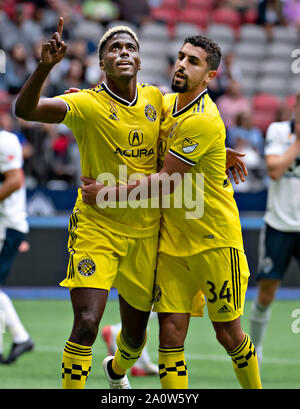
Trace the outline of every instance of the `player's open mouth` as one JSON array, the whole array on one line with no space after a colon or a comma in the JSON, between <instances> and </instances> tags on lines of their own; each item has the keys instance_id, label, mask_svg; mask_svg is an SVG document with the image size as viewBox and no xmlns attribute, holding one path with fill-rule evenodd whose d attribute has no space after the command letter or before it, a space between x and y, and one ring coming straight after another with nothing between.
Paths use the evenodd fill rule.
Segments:
<instances>
[{"instance_id":1,"label":"player's open mouth","mask_svg":"<svg viewBox=\"0 0 300 409\"><path fill-rule=\"evenodd\" d=\"M121 66L130 66L133 64L131 62L127 61L124 61L120 62L116 65Z\"/></svg>"}]
</instances>

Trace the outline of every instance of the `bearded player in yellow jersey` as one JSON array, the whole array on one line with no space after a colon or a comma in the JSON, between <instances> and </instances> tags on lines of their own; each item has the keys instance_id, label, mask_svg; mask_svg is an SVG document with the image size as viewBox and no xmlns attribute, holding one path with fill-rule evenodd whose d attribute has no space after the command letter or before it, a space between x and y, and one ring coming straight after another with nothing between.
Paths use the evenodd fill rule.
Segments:
<instances>
[{"instance_id":1,"label":"bearded player in yellow jersey","mask_svg":"<svg viewBox=\"0 0 300 409\"><path fill-rule=\"evenodd\" d=\"M247 261L244 252L240 221L232 187L226 176L225 128L217 108L207 93L207 84L215 77L221 56L220 47L211 40L203 36L188 37L178 54L172 88L177 93L164 96L164 117L161 127L159 149L161 171L129 185L106 189L104 196L102 187L98 186L97 204L101 204L108 199L112 191L119 201L137 189L148 192L149 197L158 195L162 201L166 195L162 176L180 175L180 183L171 182L169 186L171 193L170 206L162 206L162 213L154 304L154 311L158 311L160 330L159 365L161 385L167 389L187 388L188 384L187 368L184 353L184 344L191 315L201 315L203 306L202 292L206 297L209 316L212 322L218 340L232 359L234 370L239 382L243 388L260 389L261 384L256 353L249 336L242 331L240 319L243 309L249 273ZM188 191L181 187L190 180L193 200L185 201ZM203 204L192 213L190 203ZM89 203L90 198L84 188L84 199ZM180 195L175 196L181 186ZM178 199L183 198L179 207ZM204 178L196 179L201 174ZM187 174L192 178L185 178Z\"/></svg>"}]
</instances>

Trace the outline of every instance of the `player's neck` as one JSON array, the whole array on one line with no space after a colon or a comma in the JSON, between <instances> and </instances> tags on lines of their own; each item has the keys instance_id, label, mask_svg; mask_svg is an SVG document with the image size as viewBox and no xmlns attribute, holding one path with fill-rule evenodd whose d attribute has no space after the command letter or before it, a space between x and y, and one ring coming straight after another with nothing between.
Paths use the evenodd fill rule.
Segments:
<instances>
[{"instance_id":1,"label":"player's neck","mask_svg":"<svg viewBox=\"0 0 300 409\"><path fill-rule=\"evenodd\" d=\"M125 82L124 79L117 80L119 79L106 78L106 83L108 87L114 94L123 99L129 102L131 102L135 99L136 95L136 85L137 81L136 78L131 79L127 82Z\"/></svg>"},{"instance_id":2,"label":"player's neck","mask_svg":"<svg viewBox=\"0 0 300 409\"><path fill-rule=\"evenodd\" d=\"M199 95L208 87L204 86L203 87L193 90L182 93L178 93L177 102L177 111L179 111L184 108L199 96Z\"/></svg>"}]
</instances>

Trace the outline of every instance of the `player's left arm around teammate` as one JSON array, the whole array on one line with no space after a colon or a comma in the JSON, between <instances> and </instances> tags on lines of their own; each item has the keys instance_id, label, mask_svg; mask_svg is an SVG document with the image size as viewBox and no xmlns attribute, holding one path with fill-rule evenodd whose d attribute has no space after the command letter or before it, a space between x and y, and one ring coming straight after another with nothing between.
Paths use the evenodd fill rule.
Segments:
<instances>
[{"instance_id":1,"label":"player's left arm around teammate","mask_svg":"<svg viewBox=\"0 0 300 409\"><path fill-rule=\"evenodd\" d=\"M94 205L97 203L97 196L100 191L105 188L105 195L102 195L102 200L107 202L110 192L114 193L112 196L116 201L127 200L131 191L139 186L140 190L146 193L148 198L163 195L163 175L170 176L174 175L175 173L179 176L176 181L180 182L182 179L184 174L190 172L191 166L169 153L165 158L164 165L160 172L141 179L132 184L113 187L106 187L96 182L96 180L82 176L81 178L82 184L81 189L83 201L87 204ZM227 154L226 161L227 172L229 172L228 167L236 183L239 183L238 175L243 183L247 174L247 168L242 159L244 154L229 148L225 150ZM165 194L172 194L177 184L171 179L170 188ZM153 186L157 187L156 192Z\"/></svg>"}]
</instances>

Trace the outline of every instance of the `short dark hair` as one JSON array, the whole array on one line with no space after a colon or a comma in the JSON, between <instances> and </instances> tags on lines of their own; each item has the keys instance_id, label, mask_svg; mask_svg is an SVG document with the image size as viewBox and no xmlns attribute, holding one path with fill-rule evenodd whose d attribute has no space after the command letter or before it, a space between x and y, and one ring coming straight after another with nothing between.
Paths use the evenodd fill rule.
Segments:
<instances>
[{"instance_id":1,"label":"short dark hair","mask_svg":"<svg viewBox=\"0 0 300 409\"><path fill-rule=\"evenodd\" d=\"M124 33L130 35L137 45L139 51L139 41L135 32L130 28L126 26L116 26L106 31L102 38L101 38L99 42L98 51L99 59L101 60L103 56L103 51L107 42L115 35Z\"/></svg>"},{"instance_id":2,"label":"short dark hair","mask_svg":"<svg viewBox=\"0 0 300 409\"><path fill-rule=\"evenodd\" d=\"M200 47L205 50L207 54L207 58L206 59L209 69L213 70L217 70L219 66L221 60L222 54L220 46L215 42L211 39L205 36L201 35L196 35L198 36L192 36L188 37L184 40L184 44L189 43L194 46L199 47Z\"/></svg>"}]
</instances>

